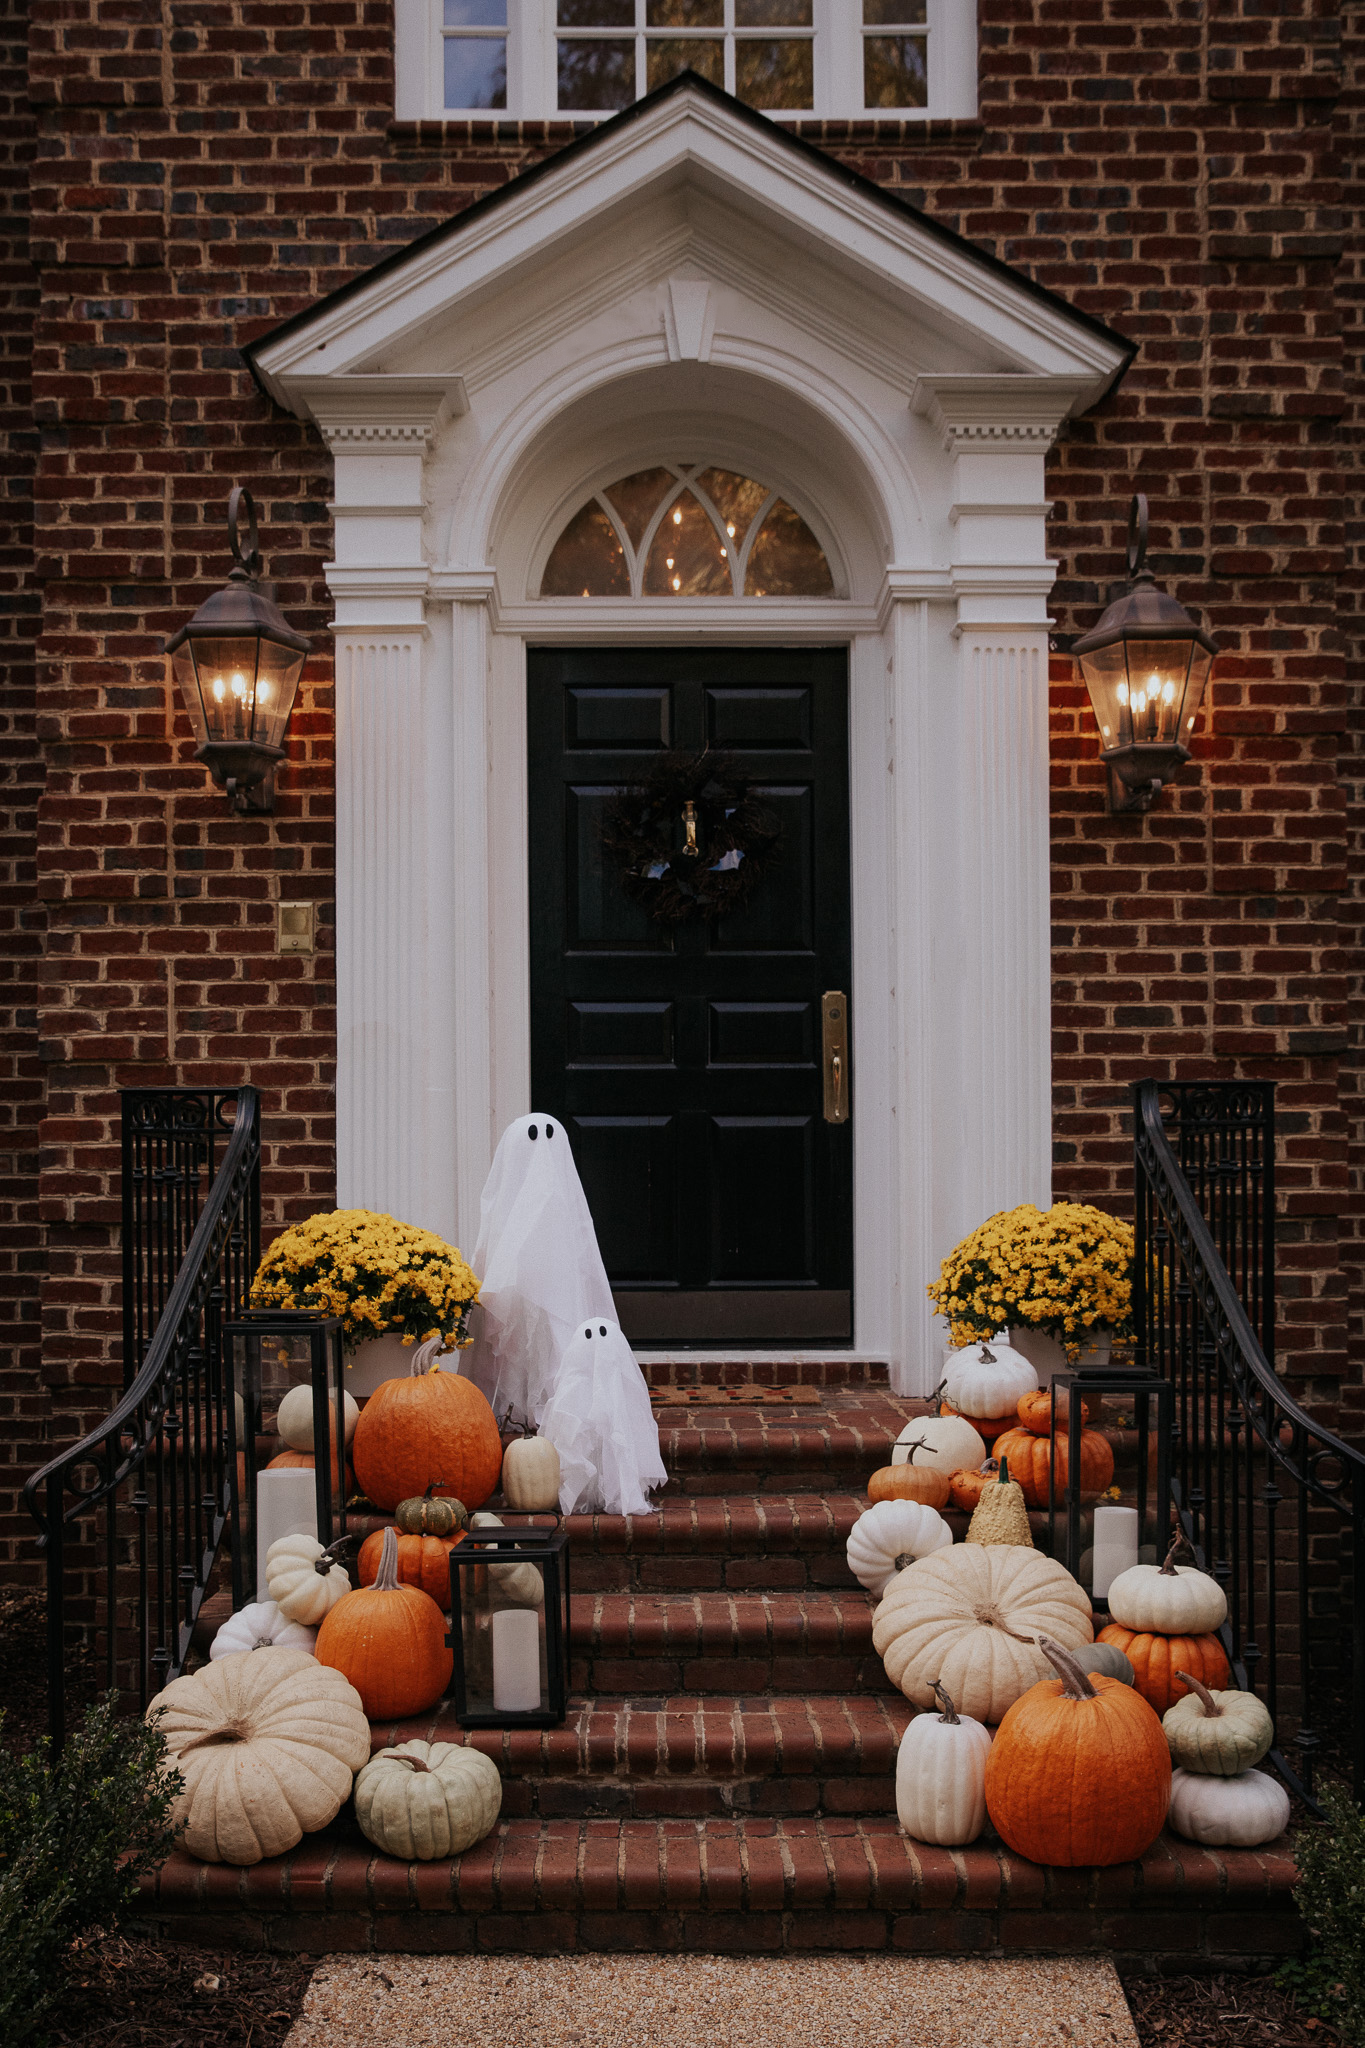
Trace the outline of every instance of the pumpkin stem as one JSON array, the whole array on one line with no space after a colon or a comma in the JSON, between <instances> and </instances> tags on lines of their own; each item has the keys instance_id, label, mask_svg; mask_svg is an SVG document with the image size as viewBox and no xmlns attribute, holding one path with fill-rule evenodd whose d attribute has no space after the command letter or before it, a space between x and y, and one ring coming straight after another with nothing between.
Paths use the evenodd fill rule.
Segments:
<instances>
[{"instance_id":1,"label":"pumpkin stem","mask_svg":"<svg viewBox=\"0 0 1365 2048\"><path fill-rule=\"evenodd\" d=\"M430 1774L430 1768L428 1764L415 1756L393 1752L388 1760L408 1765L416 1771Z\"/></svg>"},{"instance_id":2,"label":"pumpkin stem","mask_svg":"<svg viewBox=\"0 0 1365 2048\"><path fill-rule=\"evenodd\" d=\"M314 1562L314 1568L318 1575L326 1577L332 1568L340 1560L333 1554L353 1540L349 1532L334 1541L332 1545L325 1547Z\"/></svg>"},{"instance_id":3,"label":"pumpkin stem","mask_svg":"<svg viewBox=\"0 0 1365 2048\"><path fill-rule=\"evenodd\" d=\"M1090 1680L1071 1653L1048 1637L1040 1634L1034 1638L1037 1647L1053 1666L1062 1681L1064 1696L1075 1699L1094 1698L1098 1696Z\"/></svg>"},{"instance_id":4,"label":"pumpkin stem","mask_svg":"<svg viewBox=\"0 0 1365 2048\"><path fill-rule=\"evenodd\" d=\"M996 1362L996 1354L990 1350L987 1340L982 1340L979 1352L979 1362Z\"/></svg>"},{"instance_id":5,"label":"pumpkin stem","mask_svg":"<svg viewBox=\"0 0 1365 2048\"><path fill-rule=\"evenodd\" d=\"M415 1347L409 1371L411 1377L421 1377L428 1376L440 1369L436 1361L442 1353L443 1339L439 1336L425 1340Z\"/></svg>"},{"instance_id":6,"label":"pumpkin stem","mask_svg":"<svg viewBox=\"0 0 1365 2048\"><path fill-rule=\"evenodd\" d=\"M960 1717L951 1696L941 1682L934 1680L930 1685L940 1708L940 1720L950 1725L960 1725Z\"/></svg>"},{"instance_id":7,"label":"pumpkin stem","mask_svg":"<svg viewBox=\"0 0 1365 2048\"><path fill-rule=\"evenodd\" d=\"M915 1560L912 1552L904 1552L896 1555L894 1562L894 1571L899 1572Z\"/></svg>"},{"instance_id":8,"label":"pumpkin stem","mask_svg":"<svg viewBox=\"0 0 1365 2048\"><path fill-rule=\"evenodd\" d=\"M250 1730L239 1720L231 1720L214 1729L209 1730L180 1746L176 1754L182 1756L202 1747L246 1740Z\"/></svg>"},{"instance_id":9,"label":"pumpkin stem","mask_svg":"<svg viewBox=\"0 0 1365 2048\"><path fill-rule=\"evenodd\" d=\"M1178 1575L1173 1561L1178 1551L1187 1544L1187 1540L1183 1532L1178 1531L1172 1540L1165 1558L1160 1568L1161 1575L1174 1577Z\"/></svg>"},{"instance_id":10,"label":"pumpkin stem","mask_svg":"<svg viewBox=\"0 0 1365 2048\"><path fill-rule=\"evenodd\" d=\"M914 1452L921 1448L927 1448L926 1440L920 1439L906 1446L907 1452L907 1464L913 1464Z\"/></svg>"},{"instance_id":11,"label":"pumpkin stem","mask_svg":"<svg viewBox=\"0 0 1365 2048\"><path fill-rule=\"evenodd\" d=\"M386 1525L383 1532L381 1555L375 1578L369 1591L380 1593L397 1591L399 1586L397 1536L393 1525Z\"/></svg>"},{"instance_id":12,"label":"pumpkin stem","mask_svg":"<svg viewBox=\"0 0 1365 2048\"><path fill-rule=\"evenodd\" d=\"M433 1498L436 1487L444 1486L445 1482L443 1478L439 1478L430 1482L424 1492L423 1498L429 1500Z\"/></svg>"},{"instance_id":13,"label":"pumpkin stem","mask_svg":"<svg viewBox=\"0 0 1365 2048\"><path fill-rule=\"evenodd\" d=\"M1188 1686L1196 1695L1202 1703L1204 1716L1211 1718L1221 1717L1226 1713L1212 1693L1197 1677L1183 1671L1177 1671L1174 1675Z\"/></svg>"},{"instance_id":14,"label":"pumpkin stem","mask_svg":"<svg viewBox=\"0 0 1365 2048\"><path fill-rule=\"evenodd\" d=\"M998 1482L1003 1485L1009 1483L1008 1461L1006 1456L1001 1456L998 1467Z\"/></svg>"}]
</instances>

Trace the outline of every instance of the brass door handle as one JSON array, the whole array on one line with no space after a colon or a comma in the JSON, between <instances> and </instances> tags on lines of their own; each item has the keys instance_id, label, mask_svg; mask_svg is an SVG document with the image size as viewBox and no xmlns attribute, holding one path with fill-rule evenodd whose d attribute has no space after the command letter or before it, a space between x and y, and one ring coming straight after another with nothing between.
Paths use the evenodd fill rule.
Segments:
<instances>
[{"instance_id":1,"label":"brass door handle","mask_svg":"<svg viewBox=\"0 0 1365 2048\"><path fill-rule=\"evenodd\" d=\"M849 1119L848 1087L849 1067L849 1048L847 1024L847 998L843 992L829 991L822 998L823 1095L823 1117L828 1123L841 1124Z\"/></svg>"}]
</instances>

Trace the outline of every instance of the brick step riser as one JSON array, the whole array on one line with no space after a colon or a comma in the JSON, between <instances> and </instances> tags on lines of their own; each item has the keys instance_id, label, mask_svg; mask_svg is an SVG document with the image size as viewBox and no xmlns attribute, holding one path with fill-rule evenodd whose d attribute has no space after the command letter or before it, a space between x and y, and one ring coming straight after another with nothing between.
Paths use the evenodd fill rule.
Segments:
<instances>
[{"instance_id":1,"label":"brick step riser","mask_svg":"<svg viewBox=\"0 0 1365 2048\"><path fill-rule=\"evenodd\" d=\"M640 1360L641 1371L652 1388L734 1387L742 1385L890 1389L889 1367L885 1362L845 1359L802 1361L778 1358L751 1360L724 1360L700 1354L694 1356Z\"/></svg>"},{"instance_id":2,"label":"brick step riser","mask_svg":"<svg viewBox=\"0 0 1365 2048\"><path fill-rule=\"evenodd\" d=\"M791 1655L739 1648L732 1654L690 1658L645 1658L638 1655L571 1658L571 1689L576 1695L611 1698L625 1692L646 1697L755 1695L800 1699L819 1692L846 1695L895 1694L882 1663L869 1644L866 1654L837 1657Z\"/></svg>"},{"instance_id":3,"label":"brick step riser","mask_svg":"<svg viewBox=\"0 0 1365 2048\"><path fill-rule=\"evenodd\" d=\"M519 1777L505 1782L501 1815L506 1819L645 1821L723 1819L730 1816L831 1818L866 1814L883 1816L895 1809L894 1769L880 1776L841 1778L752 1776L722 1779L661 1777L649 1779Z\"/></svg>"}]
</instances>

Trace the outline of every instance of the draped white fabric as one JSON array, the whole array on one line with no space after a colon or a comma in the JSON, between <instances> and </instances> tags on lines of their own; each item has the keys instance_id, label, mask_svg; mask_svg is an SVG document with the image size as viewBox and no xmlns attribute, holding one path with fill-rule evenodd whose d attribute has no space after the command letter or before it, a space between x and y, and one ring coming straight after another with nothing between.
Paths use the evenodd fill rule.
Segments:
<instances>
[{"instance_id":1,"label":"draped white fabric","mask_svg":"<svg viewBox=\"0 0 1365 2048\"><path fill-rule=\"evenodd\" d=\"M563 1513L599 1510L615 1514L643 1514L650 1510L648 1491L667 1480L646 1384L626 1338L613 1320L585 1317L562 1356L552 1395L541 1418L541 1432L556 1444L561 1464L560 1508Z\"/></svg>"},{"instance_id":2,"label":"draped white fabric","mask_svg":"<svg viewBox=\"0 0 1365 2048\"><path fill-rule=\"evenodd\" d=\"M472 1263L480 1284L479 1304L472 1317L474 1340L461 1366L487 1396L500 1421L509 1409L539 1425L554 1384L559 1360L583 1318L614 1318L614 1302L566 1133L556 1118L534 1113L512 1123L502 1135L482 1193L480 1229Z\"/></svg>"}]
</instances>

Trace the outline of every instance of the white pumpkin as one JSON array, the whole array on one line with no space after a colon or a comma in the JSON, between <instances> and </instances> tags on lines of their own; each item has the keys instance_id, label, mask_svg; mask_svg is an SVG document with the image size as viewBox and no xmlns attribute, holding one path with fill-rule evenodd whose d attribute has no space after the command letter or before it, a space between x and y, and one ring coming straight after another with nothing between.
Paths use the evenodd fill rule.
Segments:
<instances>
[{"instance_id":1,"label":"white pumpkin","mask_svg":"<svg viewBox=\"0 0 1365 2048\"><path fill-rule=\"evenodd\" d=\"M1032 1364L1020 1353L1002 1341L970 1345L951 1354L945 1364L943 1391L949 1404L962 1416L986 1418L1014 1416L1019 1400L1038 1389L1038 1376Z\"/></svg>"},{"instance_id":2,"label":"white pumpkin","mask_svg":"<svg viewBox=\"0 0 1365 2048\"><path fill-rule=\"evenodd\" d=\"M959 1470L978 1471L987 1456L985 1443L973 1426L960 1415L917 1418L906 1424L892 1449L891 1460L893 1465L908 1462L937 1469L949 1476Z\"/></svg>"},{"instance_id":3,"label":"white pumpkin","mask_svg":"<svg viewBox=\"0 0 1365 2048\"><path fill-rule=\"evenodd\" d=\"M557 1509L562 1475L558 1449L547 1437L525 1436L510 1443L504 1453L502 1469L502 1490L508 1506L523 1512L542 1512Z\"/></svg>"},{"instance_id":4,"label":"white pumpkin","mask_svg":"<svg viewBox=\"0 0 1365 2048\"><path fill-rule=\"evenodd\" d=\"M314 1445L313 1399L311 1386L301 1384L290 1387L280 1402L276 1418L278 1434L287 1447L295 1451L312 1452ZM349 1391L343 1393L345 1437L347 1445L351 1442L359 1416L359 1407ZM329 1396L329 1436L334 1425L331 1400Z\"/></svg>"},{"instance_id":5,"label":"white pumpkin","mask_svg":"<svg viewBox=\"0 0 1365 2048\"><path fill-rule=\"evenodd\" d=\"M913 1559L947 1547L954 1541L951 1529L938 1511L924 1504L907 1500L884 1500L863 1512L848 1534L846 1552L850 1569L868 1592L880 1599L888 1580Z\"/></svg>"},{"instance_id":6,"label":"white pumpkin","mask_svg":"<svg viewBox=\"0 0 1365 2048\"><path fill-rule=\"evenodd\" d=\"M269 1547L265 1561L268 1598L278 1604L286 1619L317 1627L336 1603L352 1590L349 1575L315 1537L303 1533L280 1537Z\"/></svg>"},{"instance_id":7,"label":"white pumpkin","mask_svg":"<svg viewBox=\"0 0 1365 2048\"><path fill-rule=\"evenodd\" d=\"M1173 1773L1168 1822L1179 1835L1206 1846L1252 1848L1272 1840L1284 1832L1290 1818L1290 1800L1285 1788L1268 1774L1253 1769L1228 1778L1176 1769Z\"/></svg>"},{"instance_id":8,"label":"white pumpkin","mask_svg":"<svg viewBox=\"0 0 1365 2048\"><path fill-rule=\"evenodd\" d=\"M490 1584L496 1591L501 1604L507 1606L540 1607L544 1600L544 1582L539 1569L532 1563L490 1563L488 1569ZM489 1511L479 1511L471 1517L471 1528L500 1528L505 1526L497 1515Z\"/></svg>"},{"instance_id":9,"label":"white pumpkin","mask_svg":"<svg viewBox=\"0 0 1365 2048\"><path fill-rule=\"evenodd\" d=\"M935 1680L942 1683L964 1715L994 1725L1021 1694L1054 1670L1033 1639L1043 1633L1070 1649L1093 1638L1090 1598L1061 1564L1035 1550L1016 1545L955 1545L912 1562L891 1580L873 1617L873 1640L890 1679L917 1707L933 1705Z\"/></svg>"},{"instance_id":10,"label":"white pumpkin","mask_svg":"<svg viewBox=\"0 0 1365 2048\"><path fill-rule=\"evenodd\" d=\"M354 1793L356 1817L364 1835L384 1853L405 1860L429 1860L458 1855L484 1838L496 1823L502 1801L502 1782L497 1766L482 1751L461 1745L414 1740L377 1752L358 1774Z\"/></svg>"},{"instance_id":11,"label":"white pumpkin","mask_svg":"<svg viewBox=\"0 0 1365 2048\"><path fill-rule=\"evenodd\" d=\"M169 1761L181 1774L185 1787L174 1803L173 1818L184 1823L183 1847L207 1862L249 1865L292 1849L304 1835L330 1824L351 1792L353 1775L370 1755L369 1727L359 1695L343 1676L301 1650L272 1647L254 1653L225 1657L171 1683L148 1704L147 1719L158 1718Z\"/></svg>"},{"instance_id":12,"label":"white pumpkin","mask_svg":"<svg viewBox=\"0 0 1365 2048\"><path fill-rule=\"evenodd\" d=\"M1135 1632L1174 1635L1196 1635L1217 1630L1226 1619L1228 1610L1225 1592L1212 1577L1194 1567L1174 1565L1173 1556L1184 1540L1177 1536L1161 1566L1140 1563L1130 1567L1112 1580L1107 1598L1110 1620Z\"/></svg>"},{"instance_id":13,"label":"white pumpkin","mask_svg":"<svg viewBox=\"0 0 1365 2048\"><path fill-rule=\"evenodd\" d=\"M968 1844L977 1838L985 1824L985 1769L993 1738L981 1722L958 1715L947 1689L935 1687L942 1712L918 1714L909 1724L899 1746L896 1771L896 1805L901 1826L914 1840L949 1847Z\"/></svg>"},{"instance_id":14,"label":"white pumpkin","mask_svg":"<svg viewBox=\"0 0 1365 2048\"><path fill-rule=\"evenodd\" d=\"M210 1660L217 1660L227 1656L276 1646L296 1649L312 1654L317 1630L287 1619L273 1600L245 1605L220 1625L209 1649Z\"/></svg>"},{"instance_id":15,"label":"white pumpkin","mask_svg":"<svg viewBox=\"0 0 1365 2048\"><path fill-rule=\"evenodd\" d=\"M1190 1689L1163 1715L1163 1727L1174 1764L1193 1773L1231 1777L1244 1773L1263 1758L1274 1744L1274 1724L1266 1705L1252 1693L1235 1689L1212 1691L1191 1673L1176 1673Z\"/></svg>"}]
</instances>

